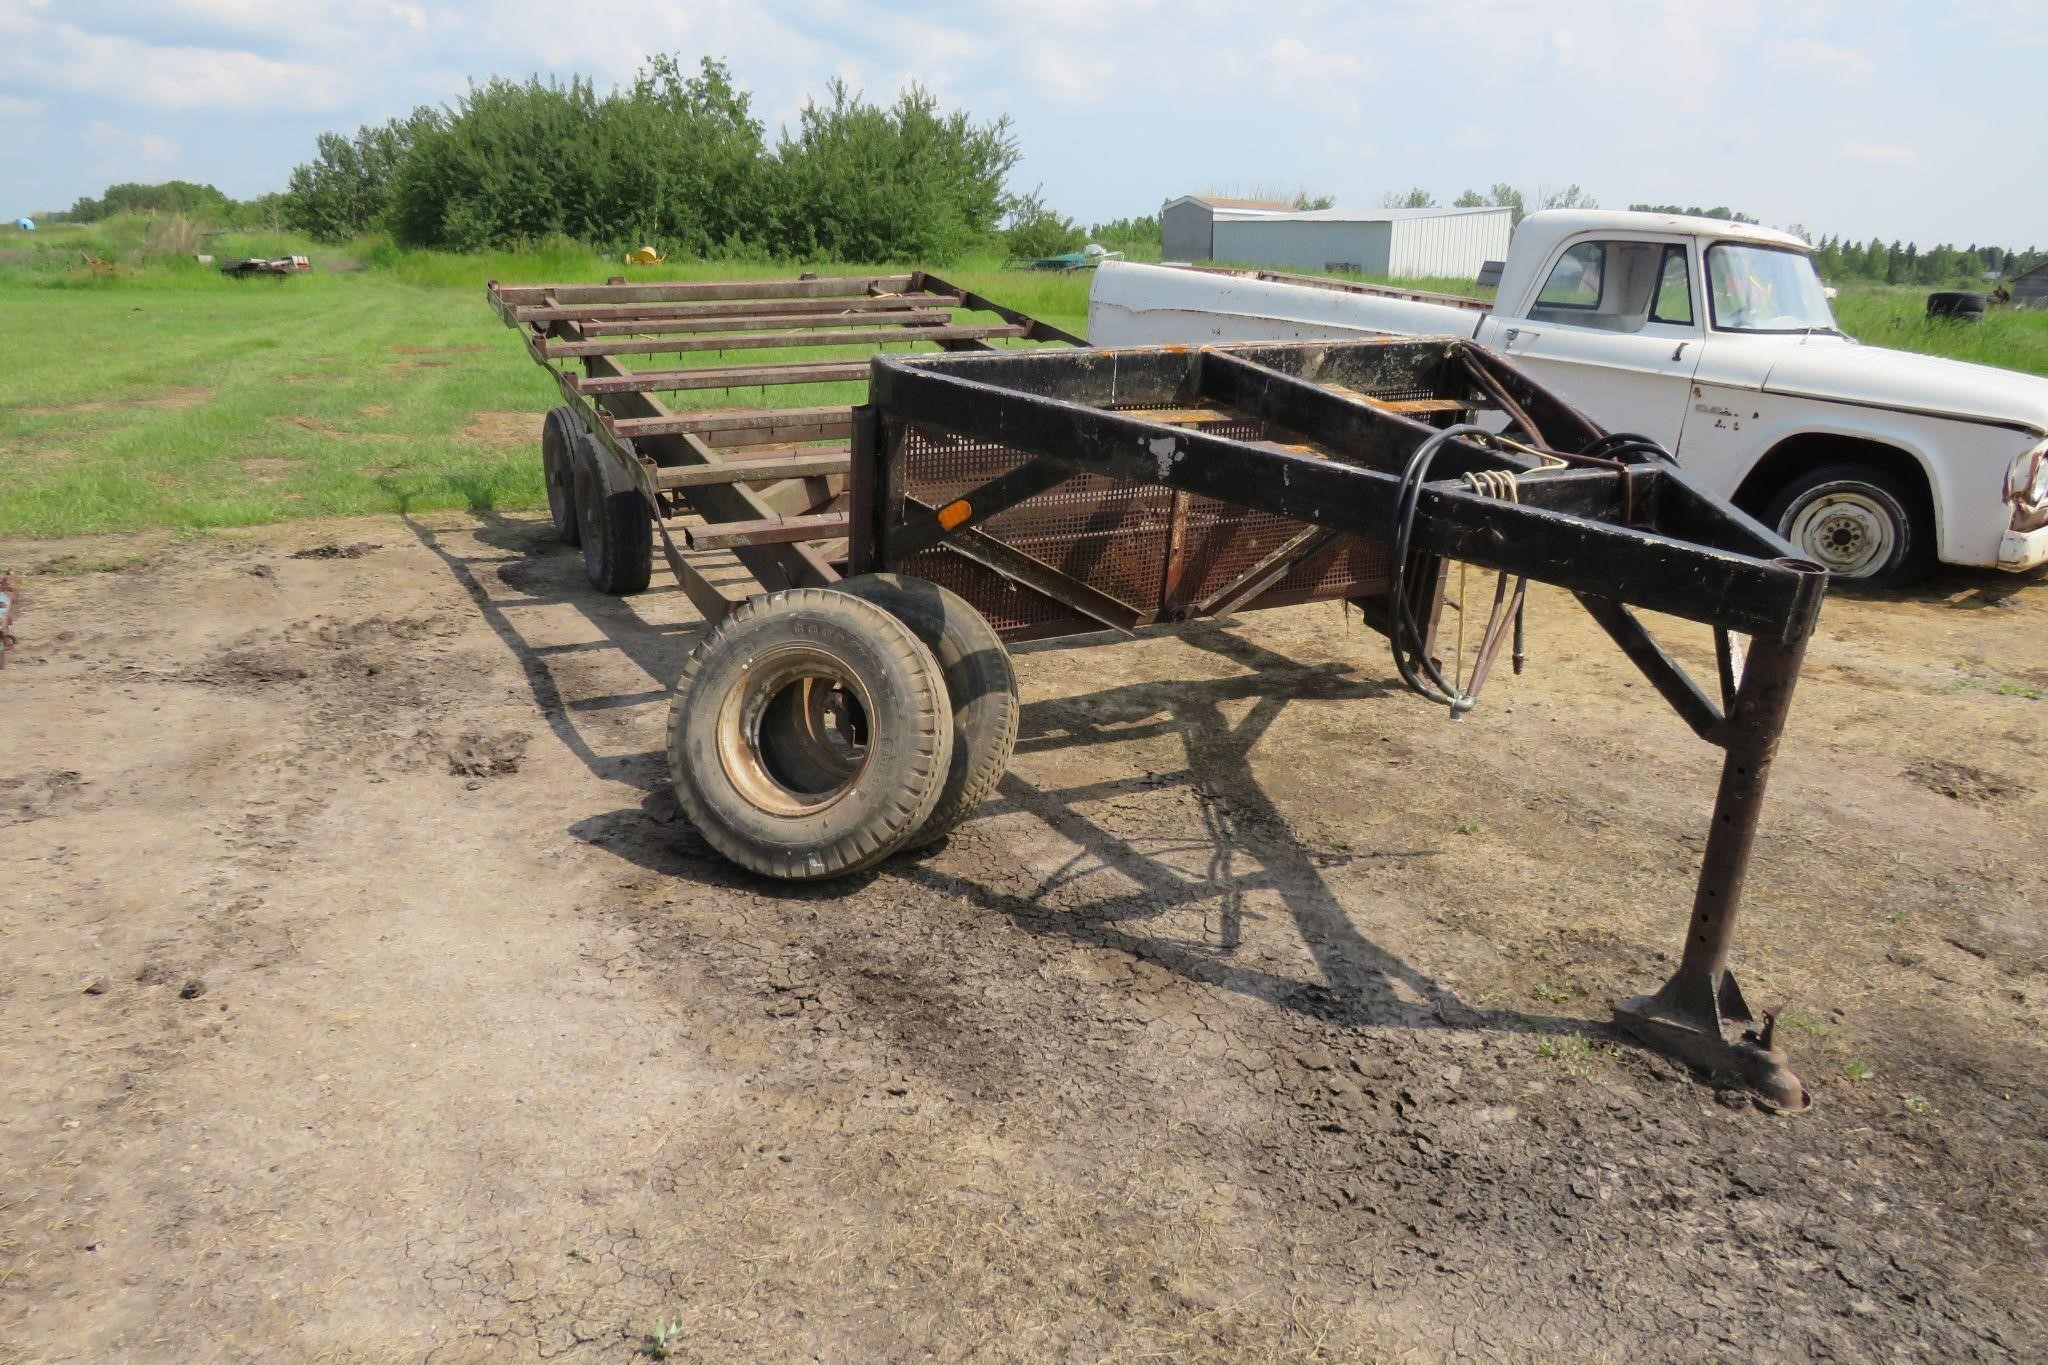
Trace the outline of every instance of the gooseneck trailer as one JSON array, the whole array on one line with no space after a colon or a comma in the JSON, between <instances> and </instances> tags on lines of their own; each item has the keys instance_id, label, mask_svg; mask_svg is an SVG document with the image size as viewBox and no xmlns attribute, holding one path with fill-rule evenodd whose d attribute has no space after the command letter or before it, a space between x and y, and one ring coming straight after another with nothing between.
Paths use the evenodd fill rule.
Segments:
<instances>
[{"instance_id":1,"label":"gooseneck trailer","mask_svg":"<svg viewBox=\"0 0 2048 1365\"><path fill-rule=\"evenodd\" d=\"M1403 682L1457 716L1468 710L1502 651L1522 666L1521 605L1528 580L1569 590L1691 729L1725 756L1678 969L1658 991L1616 1006L1617 1023L1651 1048L1745 1083L1775 1108L1803 1109L1808 1097L1740 990L1728 961L1766 784L1827 576L1771 531L1699 487L1644 438L1610 434L1487 350L1456 337L1102 350L929 275L855 279L490 289L492 303L554 375L567 403L548 415L542 442L554 520L604 592L645 587L654 541L710 625L686 661L670 707L669 758L678 804L715 848L757 873L796 880L844 875L944 836L995 786L1015 742L1020 701L1005 642L1142 628L1315 600L1348 600L1388 642ZM829 408L671 410L653 394L858 379L868 382L866 402ZM706 349L766 349L743 334L814 348L922 339L941 349L840 360L705 361ZM1712 629L1718 676L1703 687L1663 647L1634 609L1662 612ZM1446 665L1439 629L1447 609L1485 617L1469 676ZM763 589L738 603L713 588L694 559L730 547ZM1450 599L1452 563L1497 573L1490 601ZM629 370L620 357L665 354L684 363Z\"/></svg>"}]
</instances>

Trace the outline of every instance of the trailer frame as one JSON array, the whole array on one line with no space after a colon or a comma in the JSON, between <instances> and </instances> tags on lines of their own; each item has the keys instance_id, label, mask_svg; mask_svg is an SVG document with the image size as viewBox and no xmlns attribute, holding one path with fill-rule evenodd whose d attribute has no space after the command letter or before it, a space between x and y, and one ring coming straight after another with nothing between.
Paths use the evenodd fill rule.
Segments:
<instances>
[{"instance_id":1,"label":"trailer frame","mask_svg":"<svg viewBox=\"0 0 2048 1365\"><path fill-rule=\"evenodd\" d=\"M1642 438L1614 436L1486 349L1456 337L1094 351L1074 336L920 271L888 276L604 286L489 287L489 301L551 375L591 441L634 482L669 567L702 616L714 624L737 606L688 559L695 551L730 550L767 593L888 571L951 587L1011 641L1138 628L1313 600L1346 600L1393 640L1404 680L1462 713L1513 629L1520 672L1522 586L1531 579L1569 590L1682 720L1725 755L1678 968L1659 990L1615 1006L1616 1023L1653 1049L1741 1082L1778 1110L1804 1109L1810 1099L1775 1044L1773 1015L1753 1013L1728 963L1766 786L1827 576L1768 528L1705 490ZM1501 574L1466 694L1440 691L1438 636L1454 561ZM876 351L866 359L631 369L618 357L771 347L793 336L804 346L926 340L942 350L914 355ZM676 410L655 393L839 381L865 376L869 401L851 406ZM1703 623L1713 632L1718 686L1701 687L1659 641L1637 608ZM959 322L957 310L994 315L997 323ZM1469 425L1489 413L1499 432Z\"/></svg>"}]
</instances>

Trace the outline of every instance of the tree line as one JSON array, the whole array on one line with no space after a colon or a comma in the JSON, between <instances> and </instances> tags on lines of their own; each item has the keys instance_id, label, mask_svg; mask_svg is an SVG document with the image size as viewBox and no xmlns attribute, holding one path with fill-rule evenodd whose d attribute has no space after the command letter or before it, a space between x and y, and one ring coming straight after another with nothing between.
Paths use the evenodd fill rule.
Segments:
<instances>
[{"instance_id":1,"label":"tree line","mask_svg":"<svg viewBox=\"0 0 2048 1365\"><path fill-rule=\"evenodd\" d=\"M935 95L913 84L884 106L836 81L772 142L724 63L705 57L693 71L664 55L651 58L632 83L600 94L588 80L493 79L473 86L451 109L420 108L404 118L318 138L314 158L294 170L283 199L286 224L327 241L386 231L402 245L472 252L560 235L612 248L654 243L667 251L700 256L948 261L991 242L1005 223L1043 235L1071 227L1032 195L1012 195L1007 183L1020 155L1007 115L984 121L939 108Z\"/></svg>"}]
</instances>

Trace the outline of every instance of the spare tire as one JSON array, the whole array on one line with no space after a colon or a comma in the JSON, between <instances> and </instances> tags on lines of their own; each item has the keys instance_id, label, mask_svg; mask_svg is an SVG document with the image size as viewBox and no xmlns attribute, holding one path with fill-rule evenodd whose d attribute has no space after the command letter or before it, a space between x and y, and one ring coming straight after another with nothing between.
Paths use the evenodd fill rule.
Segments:
<instances>
[{"instance_id":1,"label":"spare tire","mask_svg":"<svg viewBox=\"0 0 2048 1365\"><path fill-rule=\"evenodd\" d=\"M791 880L818 880L863 871L903 846L929 820L950 765L954 731L940 667L910 628L884 609L849 593L809 588L768 593L745 601L705 636L686 661L671 702L667 743L671 777L679 807L714 849L751 872Z\"/></svg>"},{"instance_id":2,"label":"spare tire","mask_svg":"<svg viewBox=\"0 0 2048 1365\"><path fill-rule=\"evenodd\" d=\"M584 436L583 426L573 407L561 406L548 411L544 420L540 444L544 479L553 529L561 543L573 548L581 543L576 509L574 463L577 444Z\"/></svg>"},{"instance_id":3,"label":"spare tire","mask_svg":"<svg viewBox=\"0 0 2048 1365\"><path fill-rule=\"evenodd\" d=\"M1927 313L1929 317L1941 317L1961 321L1981 321L1988 305L1988 298L1985 294L1962 291L1935 291L1928 296Z\"/></svg>"},{"instance_id":4,"label":"spare tire","mask_svg":"<svg viewBox=\"0 0 2048 1365\"><path fill-rule=\"evenodd\" d=\"M926 823L902 845L906 848L922 848L948 835L988 797L1006 770L1018 736L1021 708L1013 663L998 633L978 611L956 593L928 580L896 574L869 574L845 580L832 587L878 605L907 625L932 654L942 673L952 714L954 734L952 758L937 801Z\"/></svg>"}]
</instances>

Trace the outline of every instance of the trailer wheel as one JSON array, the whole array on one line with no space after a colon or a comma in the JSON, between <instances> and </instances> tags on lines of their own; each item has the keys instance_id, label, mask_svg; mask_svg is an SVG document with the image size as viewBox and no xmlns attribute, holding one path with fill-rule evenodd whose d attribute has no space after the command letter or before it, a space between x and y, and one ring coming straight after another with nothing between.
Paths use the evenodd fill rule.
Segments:
<instances>
[{"instance_id":1,"label":"trailer wheel","mask_svg":"<svg viewBox=\"0 0 2048 1365\"><path fill-rule=\"evenodd\" d=\"M952 758L937 802L928 820L903 844L916 849L938 841L965 820L990 794L1006 770L1017 740L1021 710L1015 673L1008 651L996 631L976 609L951 590L926 580L895 574L870 574L845 580L832 587L878 605L906 624L931 653L941 670L952 712L954 735Z\"/></svg>"},{"instance_id":2,"label":"trailer wheel","mask_svg":"<svg viewBox=\"0 0 2048 1365\"><path fill-rule=\"evenodd\" d=\"M580 544L580 530L575 501L574 451L585 433L573 407L561 406L549 411L544 420L540 444L544 478L553 528L561 543L572 548Z\"/></svg>"},{"instance_id":3,"label":"trailer wheel","mask_svg":"<svg viewBox=\"0 0 2048 1365\"><path fill-rule=\"evenodd\" d=\"M699 642L684 665L670 708L667 752L678 806L712 846L732 861L759 874L791 880L818 880L861 871L887 857L923 828L940 796L953 751L953 724L940 666L910 628L882 608L849 593L814 588L781 591L750 598Z\"/></svg>"},{"instance_id":4,"label":"trailer wheel","mask_svg":"<svg viewBox=\"0 0 2048 1365\"><path fill-rule=\"evenodd\" d=\"M626 595L646 590L651 579L653 516L645 498L605 449L586 432L574 444L574 502L587 578L599 591L614 595Z\"/></svg>"},{"instance_id":5,"label":"trailer wheel","mask_svg":"<svg viewBox=\"0 0 2048 1365\"><path fill-rule=\"evenodd\" d=\"M1872 588L1900 587L1923 577L1934 562L1933 528L1923 500L1892 473L1863 464L1839 463L1819 467L1797 477L1774 497L1761 518L1808 558L1827 568L1833 578Z\"/></svg>"}]
</instances>

